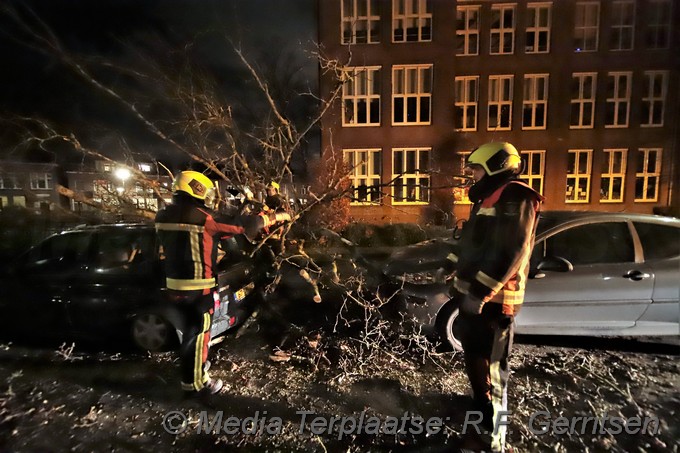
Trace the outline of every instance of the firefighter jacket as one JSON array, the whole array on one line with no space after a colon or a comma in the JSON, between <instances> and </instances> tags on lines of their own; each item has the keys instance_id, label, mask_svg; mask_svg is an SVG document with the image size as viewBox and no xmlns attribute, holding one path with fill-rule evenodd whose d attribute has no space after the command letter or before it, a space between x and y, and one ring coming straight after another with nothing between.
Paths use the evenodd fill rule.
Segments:
<instances>
[{"instance_id":1,"label":"firefighter jacket","mask_svg":"<svg viewBox=\"0 0 680 453\"><path fill-rule=\"evenodd\" d=\"M269 218L264 216L223 216L207 208L201 201L179 191L173 197L173 202L158 212L155 221L155 226L163 248L167 288L177 290L201 290L216 287L216 268L219 241L243 233L252 235L269 224Z\"/></svg>"},{"instance_id":2,"label":"firefighter jacket","mask_svg":"<svg viewBox=\"0 0 680 453\"><path fill-rule=\"evenodd\" d=\"M513 317L519 310L524 298L524 292L538 217L539 207L544 198L526 184L515 179L505 179L489 189L473 206L470 218L464 226L457 251L449 255L449 260L455 262L457 270L453 286L457 292L470 295L486 302L502 304L502 313Z\"/></svg>"}]
</instances>

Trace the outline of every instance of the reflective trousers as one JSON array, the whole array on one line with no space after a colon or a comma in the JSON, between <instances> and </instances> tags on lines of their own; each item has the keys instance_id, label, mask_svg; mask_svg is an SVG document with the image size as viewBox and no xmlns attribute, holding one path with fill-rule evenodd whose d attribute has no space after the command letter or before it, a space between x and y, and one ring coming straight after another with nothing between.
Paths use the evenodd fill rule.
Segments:
<instances>
[{"instance_id":1,"label":"reflective trousers","mask_svg":"<svg viewBox=\"0 0 680 453\"><path fill-rule=\"evenodd\" d=\"M473 393L473 408L483 414L482 425L490 436L490 449L494 452L503 452L505 443L506 427L500 421L507 418L507 386L509 374L508 359L512 345L514 330L513 317L501 313L501 304L487 302L480 315L472 315L461 312L458 319L466 369Z\"/></svg>"},{"instance_id":2,"label":"reflective trousers","mask_svg":"<svg viewBox=\"0 0 680 453\"><path fill-rule=\"evenodd\" d=\"M208 373L204 369L208 356L212 318L215 309L219 302L217 290L213 289L208 289L201 291L174 291L174 297L184 316L185 322L185 329L179 351L180 360L181 388L186 391L200 391L210 379Z\"/></svg>"}]
</instances>

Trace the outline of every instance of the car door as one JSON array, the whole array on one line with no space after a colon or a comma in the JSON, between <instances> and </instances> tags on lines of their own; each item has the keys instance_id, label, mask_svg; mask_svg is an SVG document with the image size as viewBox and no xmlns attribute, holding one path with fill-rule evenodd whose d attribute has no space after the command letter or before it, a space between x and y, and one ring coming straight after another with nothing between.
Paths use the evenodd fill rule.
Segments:
<instances>
[{"instance_id":1,"label":"car door","mask_svg":"<svg viewBox=\"0 0 680 453\"><path fill-rule=\"evenodd\" d=\"M2 283L5 295L1 300L4 321L12 324L22 326L23 334L34 336L59 336L70 331L67 314L70 296L69 289L73 282L81 276L86 264L90 253L91 235L85 231L64 233L50 237L27 252L16 261Z\"/></svg>"},{"instance_id":2,"label":"car door","mask_svg":"<svg viewBox=\"0 0 680 453\"><path fill-rule=\"evenodd\" d=\"M605 334L634 327L636 321L650 305L654 286L654 275L647 264L642 263L631 232L631 226L626 220L591 222L573 225L543 237L537 243L532 256L532 266L542 259L558 257L567 261L573 268L567 271L540 271L539 276L528 281L524 305L517 318L518 332L545 334Z\"/></svg>"},{"instance_id":3,"label":"car door","mask_svg":"<svg viewBox=\"0 0 680 453\"><path fill-rule=\"evenodd\" d=\"M152 229L116 228L106 228L96 232L93 236L93 256L91 264L81 280L76 281L71 290L71 298L68 307L68 317L75 331L84 335L104 335L113 333L127 335L128 323L128 316L137 308L158 299L159 295L158 261L154 252L155 235Z\"/></svg>"},{"instance_id":4,"label":"car door","mask_svg":"<svg viewBox=\"0 0 680 453\"><path fill-rule=\"evenodd\" d=\"M640 335L677 335L680 331L680 229L680 221L665 218L663 222L656 223L641 221L634 221L634 226L641 243L645 262L654 276L654 287L652 295L652 302L644 313L636 323L636 329Z\"/></svg>"}]
</instances>

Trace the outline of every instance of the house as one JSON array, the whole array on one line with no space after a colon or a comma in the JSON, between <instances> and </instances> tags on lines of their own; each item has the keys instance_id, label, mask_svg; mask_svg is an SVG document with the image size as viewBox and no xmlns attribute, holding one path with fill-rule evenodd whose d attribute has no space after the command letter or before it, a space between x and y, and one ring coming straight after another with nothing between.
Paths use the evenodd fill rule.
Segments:
<instances>
[{"instance_id":1,"label":"house","mask_svg":"<svg viewBox=\"0 0 680 453\"><path fill-rule=\"evenodd\" d=\"M46 212L60 207L64 208L68 207L67 199L57 193L54 189L56 184L64 184L65 176L60 167L53 163L31 163L15 161L0 161L0 210L10 206L24 207L37 212Z\"/></svg>"},{"instance_id":2,"label":"house","mask_svg":"<svg viewBox=\"0 0 680 453\"><path fill-rule=\"evenodd\" d=\"M322 123L321 155L342 157L353 187L351 216L358 220L380 223L399 222L446 223L469 216L470 206L466 193L463 164L467 155L478 145L492 141L510 141L521 151L525 162L522 178L547 198L543 209L654 212L678 208L678 184L680 75L678 69L680 4L669 0L506 1L383 0L319 0L319 42L326 58L340 62L339 71L321 71L320 88L324 97L342 82L341 96Z\"/></svg>"}]
</instances>

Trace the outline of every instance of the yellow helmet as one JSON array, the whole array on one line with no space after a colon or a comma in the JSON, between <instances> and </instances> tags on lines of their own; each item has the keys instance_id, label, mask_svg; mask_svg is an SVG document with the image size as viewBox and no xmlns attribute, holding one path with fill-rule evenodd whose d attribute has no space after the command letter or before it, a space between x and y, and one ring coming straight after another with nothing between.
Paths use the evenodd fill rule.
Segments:
<instances>
[{"instance_id":1,"label":"yellow helmet","mask_svg":"<svg viewBox=\"0 0 680 453\"><path fill-rule=\"evenodd\" d=\"M280 186L277 182L273 181L271 181L268 185L268 187L271 187L277 190L278 191L280 190Z\"/></svg>"},{"instance_id":2,"label":"yellow helmet","mask_svg":"<svg viewBox=\"0 0 680 453\"><path fill-rule=\"evenodd\" d=\"M183 171L177 176L173 182L172 189L173 193L180 191L184 192L193 197L200 200L203 200L206 206L212 208L215 201L216 191L214 183L205 175L196 171Z\"/></svg>"},{"instance_id":3,"label":"yellow helmet","mask_svg":"<svg viewBox=\"0 0 680 453\"><path fill-rule=\"evenodd\" d=\"M517 174L521 168L521 158L519 153L515 147L511 144L506 142L492 142L480 146L471 153L467 159L466 166L475 165L480 165L486 171L487 175L492 176L505 171L512 171Z\"/></svg>"}]
</instances>

